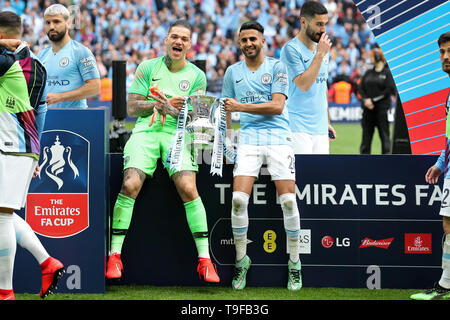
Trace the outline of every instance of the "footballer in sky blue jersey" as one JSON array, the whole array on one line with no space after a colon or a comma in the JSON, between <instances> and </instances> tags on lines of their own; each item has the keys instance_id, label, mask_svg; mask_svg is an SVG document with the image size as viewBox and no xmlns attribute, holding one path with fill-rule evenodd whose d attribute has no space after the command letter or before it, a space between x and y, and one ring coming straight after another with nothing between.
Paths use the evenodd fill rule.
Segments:
<instances>
[{"instance_id":1,"label":"footballer in sky blue jersey","mask_svg":"<svg viewBox=\"0 0 450 320\"><path fill-rule=\"evenodd\" d=\"M67 8L59 4L55 4L46 9L44 13L44 24L45 30L51 42L50 46L39 52L38 57L46 68L48 73L47 82L47 103L49 107L58 108L77 108L82 109L87 108L86 98L99 94L100 90L100 76L97 67L95 57L88 48L76 41L71 39L68 32L70 27L69 18L70 14Z\"/></svg>"},{"instance_id":2,"label":"footballer in sky blue jersey","mask_svg":"<svg viewBox=\"0 0 450 320\"><path fill-rule=\"evenodd\" d=\"M310 66L317 51L317 50L312 51L307 47L296 37L287 42L282 49L280 58L288 68L289 88L289 98L287 101L291 124L292 131L297 132L304 132L312 134L328 134L328 98L327 88L328 72L329 52L324 56L316 79L312 84L309 90L305 92L301 90L293 83L293 79L299 75L303 74Z\"/></svg>"},{"instance_id":3,"label":"footballer in sky blue jersey","mask_svg":"<svg viewBox=\"0 0 450 320\"><path fill-rule=\"evenodd\" d=\"M286 101L288 89L287 70L281 61L265 56L263 48L265 43L264 29L256 20L243 23L239 32L239 45L245 57L243 61L238 62L227 68L224 78L222 96L225 100L225 111L230 112L240 112L241 130L234 169L231 223L236 254L236 262L231 288L240 290L246 287L246 276L251 264L251 260L247 253L247 233L249 222L247 207L254 182L258 176L261 166L265 163L277 190L283 214L289 255L288 268L288 280L287 289L292 290L300 290L302 286L301 267L299 252L300 219L295 192L295 158L291 143L291 132L288 126L289 122Z\"/></svg>"},{"instance_id":4,"label":"footballer in sky blue jersey","mask_svg":"<svg viewBox=\"0 0 450 320\"><path fill-rule=\"evenodd\" d=\"M436 184L440 175L444 174L444 181L442 193L441 206L439 214L443 217L443 230L445 234L442 245L442 273L440 279L435 283L433 287L422 292L411 295L410 298L416 300L450 300L450 203L448 195L450 194L449 160L450 152L449 142L450 136L450 115L449 111L450 105L450 91L446 103L446 131L445 148L435 164L429 168L425 175L426 182L430 184ZM442 70L450 76L450 30L440 35L438 41Z\"/></svg>"},{"instance_id":5,"label":"footballer in sky blue jersey","mask_svg":"<svg viewBox=\"0 0 450 320\"><path fill-rule=\"evenodd\" d=\"M301 28L299 34L284 45L280 54L280 60L288 67L289 91L287 103L289 114L290 125L293 133L293 147L296 154L306 154L310 153L329 154L329 134L331 139L336 138L336 132L329 122L328 97L328 91L327 87L328 73L329 53L331 46L331 41L325 33L328 20L328 11L320 2L306 1L301 8L300 20Z\"/></svg>"},{"instance_id":6,"label":"footballer in sky blue jersey","mask_svg":"<svg viewBox=\"0 0 450 320\"><path fill-rule=\"evenodd\" d=\"M287 73L286 68L281 61L266 56L261 66L255 71L251 71L244 60L237 63L226 69L222 91L222 97L235 98L239 103L253 104L257 104L271 101L273 93L280 93L287 96L288 92ZM240 119L241 127L239 141L244 144L259 145L264 145L271 144L282 145L291 144L291 131L289 128L289 121L287 108L283 108L281 114L269 115L244 112L240 112Z\"/></svg>"}]
</instances>

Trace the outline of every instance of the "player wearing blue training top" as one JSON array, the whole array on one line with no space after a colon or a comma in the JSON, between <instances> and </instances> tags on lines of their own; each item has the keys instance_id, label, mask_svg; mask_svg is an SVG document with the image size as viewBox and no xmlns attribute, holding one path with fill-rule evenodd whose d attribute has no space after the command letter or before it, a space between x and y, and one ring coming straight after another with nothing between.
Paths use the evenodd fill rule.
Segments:
<instances>
[{"instance_id":1,"label":"player wearing blue training top","mask_svg":"<svg viewBox=\"0 0 450 320\"><path fill-rule=\"evenodd\" d=\"M331 46L331 42L325 33L328 16L327 9L319 2L309 1L302 6L300 17L301 29L298 35L286 43L281 50L280 59L288 68L289 91L287 103L291 128L293 133L293 146L295 154L329 154L329 133L336 138L336 133L333 127L329 124L328 103L328 90L327 86L328 74L329 53Z\"/></svg>"},{"instance_id":2,"label":"player wearing blue training top","mask_svg":"<svg viewBox=\"0 0 450 320\"><path fill-rule=\"evenodd\" d=\"M225 100L225 110L229 112L240 112L241 126L237 155L234 171L231 221L236 253L236 262L232 284L233 289L243 289L246 284L246 275L251 263L246 251L247 241L247 231L249 222L247 208L254 181L258 177L261 166L265 162L277 189L282 208L290 255L288 265L288 290L298 290L302 287L301 270L299 251L300 218L295 195L295 158L291 144L291 132L288 125L288 114L285 104L288 90L287 69L281 61L265 56L263 49L265 42L263 35L264 29L259 23L251 21L243 24L239 32L239 45L245 57L243 61L234 64L226 70L222 92L222 96Z\"/></svg>"},{"instance_id":3,"label":"player wearing blue training top","mask_svg":"<svg viewBox=\"0 0 450 320\"><path fill-rule=\"evenodd\" d=\"M445 236L443 240L442 263L442 271L441 278L435 283L433 287L423 292L411 295L410 299L419 300L450 300L450 203L448 195L450 194L450 105L450 91L446 103L446 131L445 148L442 152L436 163L427 170L425 177L426 182L430 184L436 184L440 175L443 174L444 176L443 194L441 202L440 214L443 218L443 229ZM450 76L450 32L446 32L441 35L438 40L442 70Z\"/></svg>"},{"instance_id":4,"label":"player wearing blue training top","mask_svg":"<svg viewBox=\"0 0 450 320\"><path fill-rule=\"evenodd\" d=\"M89 49L76 41L71 39L69 34L70 24L70 12L66 7L60 4L55 4L48 7L44 13L44 28L52 45L39 52L38 56L46 68L48 73L47 88L48 86L47 103L50 107L59 108L87 108L86 98L93 96L98 95L100 91L100 78L96 63L96 59Z\"/></svg>"}]
</instances>

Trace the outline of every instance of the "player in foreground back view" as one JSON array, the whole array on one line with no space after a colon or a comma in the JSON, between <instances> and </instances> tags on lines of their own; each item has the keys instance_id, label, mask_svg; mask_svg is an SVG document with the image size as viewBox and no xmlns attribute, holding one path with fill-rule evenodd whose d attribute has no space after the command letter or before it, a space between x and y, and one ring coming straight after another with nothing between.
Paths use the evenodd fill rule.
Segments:
<instances>
[{"instance_id":1,"label":"player in foreground back view","mask_svg":"<svg viewBox=\"0 0 450 320\"><path fill-rule=\"evenodd\" d=\"M414 294L409 298L417 300L450 300L450 202L446 196L442 201L440 213L443 217L443 228L445 235L443 246L442 261L442 274L440 280L434 284L434 287L421 293ZM450 193L450 174L449 167L450 145L449 147L450 139L450 91L446 103L446 113L447 117L446 124L446 144L445 149L441 154L434 166L429 168L425 176L426 182L430 184L437 183L439 176L444 172L444 178L443 195ZM438 42L443 71L450 75L450 32L446 32L439 37Z\"/></svg>"},{"instance_id":2,"label":"player in foreground back view","mask_svg":"<svg viewBox=\"0 0 450 320\"><path fill-rule=\"evenodd\" d=\"M178 20L171 25L165 39L166 55L142 62L138 67L132 84L128 94L128 115L133 116L139 116L131 136L124 147L124 171L123 183L114 207L110 256L107 264L106 279L113 279L121 278L123 269L121 258L122 245L130 225L135 201L147 177L152 177L159 158L164 163L177 130L177 117L184 103L185 96L204 93L206 89L206 74L186 59L186 53L191 46L191 27L186 20ZM186 136L186 146L183 153L178 155L183 160L179 171L166 168L176 187L178 193L184 204L188 224L196 245L199 259L197 270L199 276L207 282L216 283L220 281L209 255L208 230L206 212L196 186L196 174L198 167L194 150L188 143L190 137ZM152 91L156 84L162 91ZM148 214L158 214L153 211Z\"/></svg>"},{"instance_id":3,"label":"player in foreground back view","mask_svg":"<svg viewBox=\"0 0 450 320\"><path fill-rule=\"evenodd\" d=\"M43 299L53 290L64 271L62 263L49 255L29 225L13 211L20 210L25 204L28 188L40 154L40 143L39 139L43 126L45 115L45 101L46 71L25 44L21 44L22 25L20 17L15 13L3 10L0 14L0 300L9 300L14 299L12 284L13 270L16 247L16 241L33 255L40 265L42 272L42 287L40 295Z\"/></svg>"},{"instance_id":4,"label":"player in foreground back view","mask_svg":"<svg viewBox=\"0 0 450 320\"><path fill-rule=\"evenodd\" d=\"M246 59L236 63L226 69L221 97L225 98L225 110L229 112L241 112L241 129L234 171L231 221L236 253L236 261L232 285L233 289L243 289L246 285L246 276L252 262L246 253L247 245L247 231L249 223L247 207L254 182L258 175L263 162L267 163L267 167L275 184L280 199L290 255L288 263L288 280L287 289L292 290L300 290L302 286L301 267L299 256L299 245L300 221L295 192L295 158L292 146L292 137L285 103L288 92L288 78L286 66L279 60L265 56L263 48L265 43L264 28L257 22L252 21L242 24L239 33L239 45Z\"/></svg>"}]
</instances>

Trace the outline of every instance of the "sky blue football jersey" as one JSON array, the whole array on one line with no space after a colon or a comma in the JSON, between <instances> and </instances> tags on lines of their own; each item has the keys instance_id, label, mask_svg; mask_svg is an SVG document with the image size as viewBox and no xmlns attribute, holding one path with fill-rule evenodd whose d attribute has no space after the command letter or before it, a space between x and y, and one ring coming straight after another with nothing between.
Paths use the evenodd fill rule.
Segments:
<instances>
[{"instance_id":1,"label":"sky blue football jersey","mask_svg":"<svg viewBox=\"0 0 450 320\"><path fill-rule=\"evenodd\" d=\"M89 49L75 40L70 40L60 51L55 54L50 46L39 52L38 56L39 60L43 63L47 70L47 93L60 93L74 90L84 85L86 80L100 78L96 63L96 59ZM57 104L49 105L49 107L56 108L87 108L86 98L81 100L64 102Z\"/></svg>"},{"instance_id":2,"label":"sky blue football jersey","mask_svg":"<svg viewBox=\"0 0 450 320\"><path fill-rule=\"evenodd\" d=\"M243 60L228 67L225 73L222 94L222 98L233 98L242 103L257 104L271 101L274 93L288 94L288 87L287 70L283 63L279 60L266 56L260 67L255 71L251 71ZM291 138L291 131L289 127L289 118L287 108L285 106L281 115L263 115L241 112L240 117L241 128L239 138L239 143L243 144L260 145L289 145L292 143Z\"/></svg>"},{"instance_id":3,"label":"sky blue football jersey","mask_svg":"<svg viewBox=\"0 0 450 320\"><path fill-rule=\"evenodd\" d=\"M328 95L327 90L328 72L329 54L325 55L317 77L310 89L306 92L301 91L292 81L296 77L306 71L309 67L317 51L310 51L301 41L294 37L283 46L280 56L280 60L286 65L288 71L289 89L287 104L289 112L290 126L293 132L303 132L315 135L328 134Z\"/></svg>"}]
</instances>

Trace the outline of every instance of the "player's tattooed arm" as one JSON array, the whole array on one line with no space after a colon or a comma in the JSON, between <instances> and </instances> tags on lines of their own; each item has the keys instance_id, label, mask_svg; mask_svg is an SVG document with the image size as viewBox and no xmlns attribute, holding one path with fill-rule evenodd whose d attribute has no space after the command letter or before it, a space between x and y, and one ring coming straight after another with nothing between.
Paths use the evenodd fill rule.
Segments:
<instances>
[{"instance_id":1,"label":"player's tattooed arm","mask_svg":"<svg viewBox=\"0 0 450 320\"><path fill-rule=\"evenodd\" d=\"M162 114L168 114L176 118L177 116L178 118L179 110L173 107L170 102L166 97L165 99L160 101L160 103L157 103L155 106L158 112Z\"/></svg>"},{"instance_id":2,"label":"player's tattooed arm","mask_svg":"<svg viewBox=\"0 0 450 320\"><path fill-rule=\"evenodd\" d=\"M134 117L147 116L152 115L155 109L162 114L168 114L176 118L179 113L179 109L172 106L170 101L164 96L155 96L150 93L147 95L155 100L149 100L144 96L139 94L131 93L128 96L128 102L127 107L129 116ZM172 98L174 99L178 97Z\"/></svg>"},{"instance_id":3,"label":"player's tattooed arm","mask_svg":"<svg viewBox=\"0 0 450 320\"><path fill-rule=\"evenodd\" d=\"M127 107L128 111L128 115L132 117L137 117L142 116L144 117L153 114L155 107L160 104L158 101L149 100L144 96L139 94L131 93L128 96L128 102Z\"/></svg>"}]
</instances>

